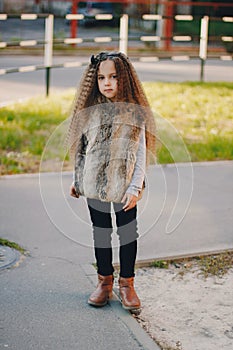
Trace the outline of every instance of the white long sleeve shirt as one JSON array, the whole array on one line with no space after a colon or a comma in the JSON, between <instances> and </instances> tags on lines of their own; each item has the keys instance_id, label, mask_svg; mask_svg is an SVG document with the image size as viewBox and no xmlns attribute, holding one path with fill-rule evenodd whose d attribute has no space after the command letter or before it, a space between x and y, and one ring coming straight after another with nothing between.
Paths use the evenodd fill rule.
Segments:
<instances>
[{"instance_id":1,"label":"white long sleeve shirt","mask_svg":"<svg viewBox=\"0 0 233 350\"><path fill-rule=\"evenodd\" d=\"M146 145L145 130L143 127L140 132L139 139L139 145L137 153L137 157L134 171L131 182L126 192L136 196L137 198L139 193L142 189L143 183L145 179L146 163Z\"/></svg>"}]
</instances>

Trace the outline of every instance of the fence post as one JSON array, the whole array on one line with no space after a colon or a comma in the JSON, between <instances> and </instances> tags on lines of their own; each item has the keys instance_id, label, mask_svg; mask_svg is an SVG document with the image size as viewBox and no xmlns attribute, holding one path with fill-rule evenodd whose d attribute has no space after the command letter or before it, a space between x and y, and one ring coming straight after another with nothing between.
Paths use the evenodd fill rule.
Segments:
<instances>
[{"instance_id":1,"label":"fence post","mask_svg":"<svg viewBox=\"0 0 233 350\"><path fill-rule=\"evenodd\" d=\"M164 47L165 50L167 51L171 50L171 38L173 35L174 18L173 20L174 5L173 2L169 3L170 2L166 2L165 7L165 17L166 17L164 25L164 31L163 35L165 36Z\"/></svg>"},{"instance_id":2,"label":"fence post","mask_svg":"<svg viewBox=\"0 0 233 350\"><path fill-rule=\"evenodd\" d=\"M120 32L119 51L127 55L128 45L128 16L129 15L125 14L120 18Z\"/></svg>"},{"instance_id":3,"label":"fence post","mask_svg":"<svg viewBox=\"0 0 233 350\"><path fill-rule=\"evenodd\" d=\"M200 79L202 83L204 79L204 67L207 56L208 37L208 28L209 18L208 16L204 16L201 20L200 38L200 42L199 55L201 62L201 66Z\"/></svg>"},{"instance_id":4,"label":"fence post","mask_svg":"<svg viewBox=\"0 0 233 350\"><path fill-rule=\"evenodd\" d=\"M44 57L44 65L46 68L46 96L47 98L49 94L50 82L50 70L52 65L53 49L53 30L54 20L54 16L50 14L45 20L45 38Z\"/></svg>"},{"instance_id":5,"label":"fence post","mask_svg":"<svg viewBox=\"0 0 233 350\"><path fill-rule=\"evenodd\" d=\"M70 29L71 32L69 33L71 34L70 37L72 38L76 38L77 36L77 20L71 20ZM72 14L77 14L77 0L72 0L72 4L71 11ZM74 43L73 46L75 46Z\"/></svg>"}]
</instances>

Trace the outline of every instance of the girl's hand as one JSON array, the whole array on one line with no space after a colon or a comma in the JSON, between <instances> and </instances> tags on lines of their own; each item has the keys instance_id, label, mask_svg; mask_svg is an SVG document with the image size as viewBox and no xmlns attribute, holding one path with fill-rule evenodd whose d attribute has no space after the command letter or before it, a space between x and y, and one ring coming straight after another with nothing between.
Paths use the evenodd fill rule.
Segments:
<instances>
[{"instance_id":1,"label":"girl's hand","mask_svg":"<svg viewBox=\"0 0 233 350\"><path fill-rule=\"evenodd\" d=\"M121 202L126 204L123 206L124 211L127 211L135 207L138 199L137 197L129 193L126 193L123 198Z\"/></svg>"},{"instance_id":2,"label":"girl's hand","mask_svg":"<svg viewBox=\"0 0 233 350\"><path fill-rule=\"evenodd\" d=\"M70 194L72 197L79 198L79 194L77 194L75 188L73 184L70 186Z\"/></svg>"}]
</instances>

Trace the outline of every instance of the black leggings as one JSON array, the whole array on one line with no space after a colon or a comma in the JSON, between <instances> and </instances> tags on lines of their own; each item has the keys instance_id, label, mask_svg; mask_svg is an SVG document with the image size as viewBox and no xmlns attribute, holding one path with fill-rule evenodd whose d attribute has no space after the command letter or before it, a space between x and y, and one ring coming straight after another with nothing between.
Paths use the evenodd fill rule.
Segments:
<instances>
[{"instance_id":1,"label":"black leggings","mask_svg":"<svg viewBox=\"0 0 233 350\"><path fill-rule=\"evenodd\" d=\"M112 255L111 236L113 230L111 212L111 203L107 202L103 202L93 199L87 199L87 201L93 227L93 234L95 254L97 265L97 272L104 276L111 275L114 270L112 263ZM136 207L126 212L122 208L124 204L118 203L113 203L113 206L116 217L117 233L119 237L120 245L119 253L120 263L120 276L126 278L133 277L137 251L137 240L138 236L137 229L137 221L136 219L137 211Z\"/></svg>"}]
</instances>

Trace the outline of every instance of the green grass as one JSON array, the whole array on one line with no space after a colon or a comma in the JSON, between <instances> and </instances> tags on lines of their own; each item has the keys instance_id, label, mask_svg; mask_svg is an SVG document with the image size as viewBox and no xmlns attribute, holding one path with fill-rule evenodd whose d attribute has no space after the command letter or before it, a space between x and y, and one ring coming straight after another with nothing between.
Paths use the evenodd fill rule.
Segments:
<instances>
[{"instance_id":1,"label":"green grass","mask_svg":"<svg viewBox=\"0 0 233 350\"><path fill-rule=\"evenodd\" d=\"M145 90L156 117L158 142L158 163L182 162L193 161L202 161L225 160L233 159L233 83L143 83ZM40 165L41 157L47 142L50 138L50 143L43 155L43 159L50 164L49 169L54 171L54 162L63 160L64 156L63 141L64 137L57 137L64 129L59 128L52 139L55 129L68 117L74 94L74 90L70 90L64 93L53 95L49 98L41 97L30 99L26 102L14 104L0 109L0 149L1 153L0 164L1 174L13 174L27 172L38 172ZM66 155L65 166L69 166Z\"/></svg>"},{"instance_id":2,"label":"green grass","mask_svg":"<svg viewBox=\"0 0 233 350\"><path fill-rule=\"evenodd\" d=\"M202 275L206 278L210 276L214 276L223 277L233 266L233 252L226 251L226 252L216 255L201 257L198 262L201 272Z\"/></svg>"},{"instance_id":3,"label":"green grass","mask_svg":"<svg viewBox=\"0 0 233 350\"><path fill-rule=\"evenodd\" d=\"M169 262L164 260L156 260L152 262L150 266L155 268L159 268L163 269L161 268L168 269L169 267Z\"/></svg>"},{"instance_id":4,"label":"green grass","mask_svg":"<svg viewBox=\"0 0 233 350\"><path fill-rule=\"evenodd\" d=\"M74 92L69 91L60 95L52 95L48 100L44 97L39 97L30 99L26 102L14 104L0 109L0 145L1 155L0 164L1 174L11 174L27 172L37 172L39 168L41 157L47 141L55 129L59 125L67 118L71 105ZM62 152L58 153L55 145L51 153L51 159L63 156ZM64 146L60 144L61 148Z\"/></svg>"},{"instance_id":5,"label":"green grass","mask_svg":"<svg viewBox=\"0 0 233 350\"><path fill-rule=\"evenodd\" d=\"M225 251L220 253L212 255L206 255L194 257L186 258L178 258L174 260L155 260L148 266L156 268L162 268L169 269L172 265L177 269L179 277L182 277L188 272L198 271L198 275L202 275L205 279L211 276L215 276L221 278L233 267L233 251Z\"/></svg>"},{"instance_id":6,"label":"green grass","mask_svg":"<svg viewBox=\"0 0 233 350\"><path fill-rule=\"evenodd\" d=\"M25 249L20 246L16 243L8 240L6 239L0 238L0 245L5 246L7 246L14 249L19 251L24 254L25 253Z\"/></svg>"},{"instance_id":7,"label":"green grass","mask_svg":"<svg viewBox=\"0 0 233 350\"><path fill-rule=\"evenodd\" d=\"M160 163L165 163L175 161L188 161L187 154L181 152L181 142L178 138L179 134L182 138L193 161L202 161L225 160L233 159L233 83L149 83L145 83L144 86L151 105L154 111L161 115L163 119L168 120L171 125L169 128L170 132L168 134L168 128L160 128L158 131L159 136L165 140L165 145L162 146L158 152L158 159ZM171 147L172 151L168 152L166 145L172 141L173 140ZM162 118L158 118L160 126Z\"/></svg>"}]
</instances>

